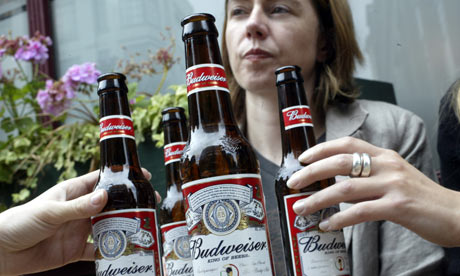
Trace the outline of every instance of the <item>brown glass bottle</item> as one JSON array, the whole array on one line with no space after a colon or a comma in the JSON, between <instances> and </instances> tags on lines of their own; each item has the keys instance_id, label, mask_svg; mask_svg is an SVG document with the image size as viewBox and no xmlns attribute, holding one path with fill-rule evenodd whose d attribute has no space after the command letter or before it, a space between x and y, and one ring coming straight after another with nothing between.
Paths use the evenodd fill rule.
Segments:
<instances>
[{"instance_id":1,"label":"brown glass bottle","mask_svg":"<svg viewBox=\"0 0 460 276\"><path fill-rule=\"evenodd\" d=\"M164 275L193 276L193 270L190 252L189 238L185 218L184 201L182 193L182 183L179 170L180 159L188 137L188 130L186 124L186 120L183 107L171 107L162 110L162 123L164 134L164 155L166 176L167 192L160 209L160 220L163 248Z\"/></svg>"},{"instance_id":2,"label":"brown glass bottle","mask_svg":"<svg viewBox=\"0 0 460 276\"><path fill-rule=\"evenodd\" d=\"M99 76L98 81L98 92L100 103L100 159L101 163L99 177L94 189L105 189L109 195L107 204L99 215L92 217L93 237L97 248L95 252L96 260L96 275L114 275L121 272L138 275L160 275L159 239L157 234L156 201L152 186L142 173L137 153L132 120L130 114L124 75L117 73L109 73Z\"/></svg>"},{"instance_id":3,"label":"brown glass bottle","mask_svg":"<svg viewBox=\"0 0 460 276\"><path fill-rule=\"evenodd\" d=\"M217 41L218 35L213 16L208 14L194 14L182 20L186 62L186 76L188 95L190 135L181 160L181 173L183 194L186 199L186 216L195 275L243 275L249 275L259 270L259 275L273 275L272 268L265 206L257 159L253 150L239 129L234 118L225 74Z\"/></svg>"},{"instance_id":4,"label":"brown glass bottle","mask_svg":"<svg viewBox=\"0 0 460 276\"><path fill-rule=\"evenodd\" d=\"M296 215L292 208L294 202L334 183L334 179L323 180L300 190L290 189L285 185L291 175L304 167L297 159L304 151L316 144L311 115L303 85L303 81L299 66L286 66L277 69L275 73L277 78L276 83L278 90L279 109L282 143L283 159L275 181L275 185L280 215L280 220L288 274L290 276L313 275L317 276L350 275L348 263L348 258L342 231L329 232L325 233L319 230L318 224L323 219L336 212L338 207L334 207L325 209L306 217Z\"/></svg>"}]
</instances>

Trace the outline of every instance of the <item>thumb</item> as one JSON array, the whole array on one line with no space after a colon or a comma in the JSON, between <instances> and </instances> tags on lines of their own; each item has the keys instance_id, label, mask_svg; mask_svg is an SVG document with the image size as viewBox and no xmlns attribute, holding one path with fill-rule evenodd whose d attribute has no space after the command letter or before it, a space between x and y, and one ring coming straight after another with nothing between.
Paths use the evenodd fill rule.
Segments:
<instances>
[{"instance_id":1,"label":"thumb","mask_svg":"<svg viewBox=\"0 0 460 276\"><path fill-rule=\"evenodd\" d=\"M108 196L105 190L99 189L101 190L96 190L91 193L77 198L72 200L63 202L59 202L57 206L50 211L48 218L48 222L52 224L61 224L71 220L82 219L88 218L97 214L103 209L107 202Z\"/></svg>"}]
</instances>

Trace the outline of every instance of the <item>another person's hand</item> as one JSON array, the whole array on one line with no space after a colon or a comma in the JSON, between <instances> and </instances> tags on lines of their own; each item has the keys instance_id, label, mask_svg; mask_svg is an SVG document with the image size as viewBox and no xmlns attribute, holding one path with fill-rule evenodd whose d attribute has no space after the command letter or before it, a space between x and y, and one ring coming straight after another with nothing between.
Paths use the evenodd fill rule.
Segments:
<instances>
[{"instance_id":1,"label":"another person's hand","mask_svg":"<svg viewBox=\"0 0 460 276\"><path fill-rule=\"evenodd\" d=\"M28 203L9 209L0 214L0 275L13 275L36 272L55 268L73 262L81 260L94 260L94 245L86 242L91 231L90 217L99 213L106 204L108 196L106 190L97 190L92 192L98 177L98 170L91 173L59 183ZM152 176L144 169L144 174L148 179Z\"/></svg>"},{"instance_id":2,"label":"another person's hand","mask_svg":"<svg viewBox=\"0 0 460 276\"><path fill-rule=\"evenodd\" d=\"M345 178L333 185L295 203L294 210L301 215L311 214L321 209L344 202L357 203L350 207L332 216L327 220L322 222L319 227L325 230L335 230L358 223L369 221L388 220L399 224L413 231L425 239L443 246L460 246L460 193L445 188L431 180L401 157L396 152L376 147L364 141L350 137L346 137L316 145L302 154L298 160L309 165L296 173L289 179L288 186L296 189L308 186L318 180L338 176L336 175L349 176L352 168L352 153L368 153L371 157L371 173L369 177L363 177Z\"/></svg>"}]
</instances>

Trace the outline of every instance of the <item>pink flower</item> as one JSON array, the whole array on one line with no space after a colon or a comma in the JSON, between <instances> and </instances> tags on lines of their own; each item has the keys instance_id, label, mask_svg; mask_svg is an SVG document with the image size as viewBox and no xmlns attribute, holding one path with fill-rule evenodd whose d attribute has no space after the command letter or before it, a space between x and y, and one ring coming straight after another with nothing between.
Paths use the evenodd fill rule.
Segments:
<instances>
[{"instance_id":1,"label":"pink flower","mask_svg":"<svg viewBox=\"0 0 460 276\"><path fill-rule=\"evenodd\" d=\"M17 50L14 56L16 59L20 60L29 61L33 61L38 63L42 63L48 59L49 57L48 52L48 48L43 44L39 41L33 40L24 40L26 41L21 40L19 44L20 47Z\"/></svg>"},{"instance_id":2,"label":"pink flower","mask_svg":"<svg viewBox=\"0 0 460 276\"><path fill-rule=\"evenodd\" d=\"M51 114L56 116L62 113L66 109L70 106L70 99L74 97L74 94L68 95L70 94L66 91L64 83L62 81L54 82L51 80L47 80L46 83L45 89L41 89L39 90L36 98L38 103L45 114L46 113Z\"/></svg>"},{"instance_id":3,"label":"pink flower","mask_svg":"<svg viewBox=\"0 0 460 276\"><path fill-rule=\"evenodd\" d=\"M80 83L89 84L94 84L97 82L97 78L101 73L96 68L95 63L85 63L80 65L74 65L70 67L62 78L63 83L64 81L65 88L68 94L72 94L72 96Z\"/></svg>"},{"instance_id":4,"label":"pink flower","mask_svg":"<svg viewBox=\"0 0 460 276\"><path fill-rule=\"evenodd\" d=\"M95 63L83 63L85 64L78 65L74 65L69 68L63 77L64 81L72 81L78 83L94 84L97 82L97 78L100 74L100 72L94 67L96 67Z\"/></svg>"}]
</instances>

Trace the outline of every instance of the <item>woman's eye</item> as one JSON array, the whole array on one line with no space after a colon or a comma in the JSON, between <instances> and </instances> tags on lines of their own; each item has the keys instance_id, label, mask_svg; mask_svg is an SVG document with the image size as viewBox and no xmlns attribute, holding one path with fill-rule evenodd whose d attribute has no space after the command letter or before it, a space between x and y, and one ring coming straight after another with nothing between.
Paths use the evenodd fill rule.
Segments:
<instances>
[{"instance_id":1,"label":"woman's eye","mask_svg":"<svg viewBox=\"0 0 460 276\"><path fill-rule=\"evenodd\" d=\"M240 8L233 8L230 13L231 16L236 16L241 15L245 13L244 9Z\"/></svg>"},{"instance_id":2,"label":"woman's eye","mask_svg":"<svg viewBox=\"0 0 460 276\"><path fill-rule=\"evenodd\" d=\"M285 13L289 12L288 8L287 8L283 6L276 6L272 9L272 13Z\"/></svg>"}]
</instances>

